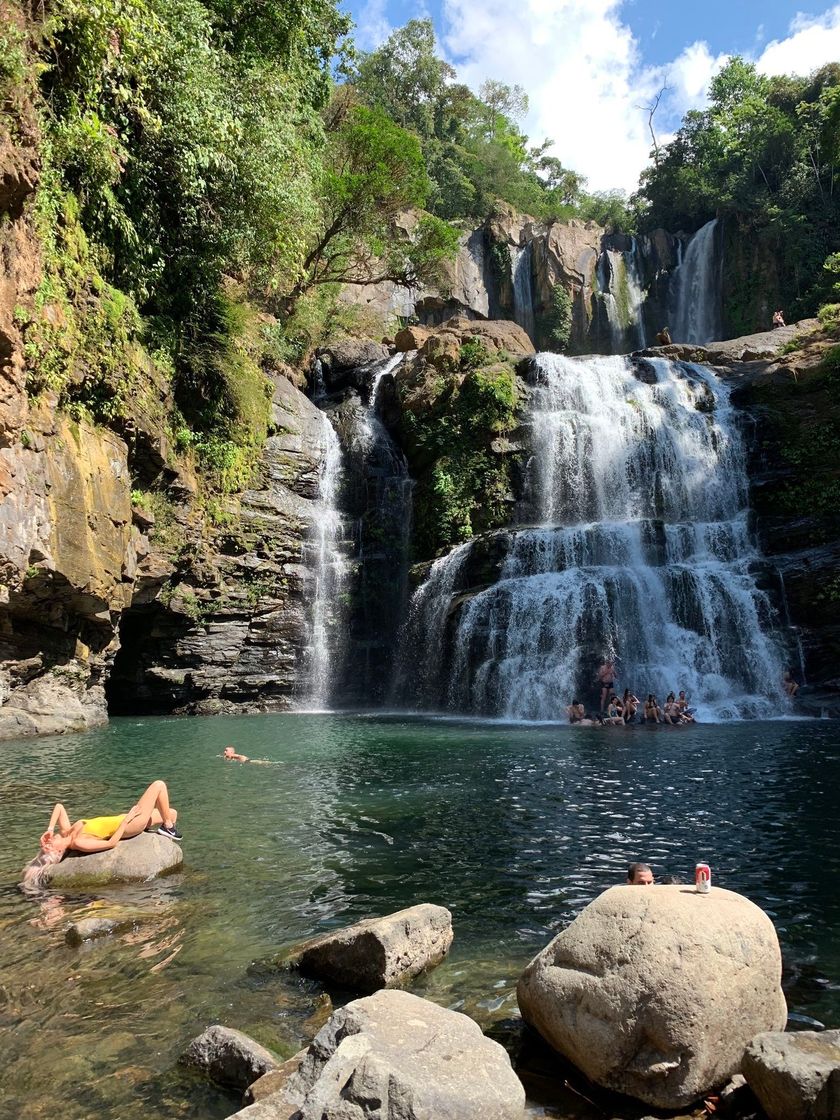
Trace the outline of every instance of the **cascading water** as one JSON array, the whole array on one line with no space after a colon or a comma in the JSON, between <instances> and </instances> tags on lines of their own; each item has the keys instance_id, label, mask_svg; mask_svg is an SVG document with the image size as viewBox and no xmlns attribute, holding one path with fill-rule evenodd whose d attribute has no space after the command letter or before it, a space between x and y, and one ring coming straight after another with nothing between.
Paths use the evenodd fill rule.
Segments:
<instances>
[{"instance_id":1,"label":"cascading water","mask_svg":"<svg viewBox=\"0 0 840 1120\"><path fill-rule=\"evenodd\" d=\"M706 224L691 237L673 274L671 282L669 302L672 309L670 331L674 342L704 344L722 338L721 284L723 256L719 249L718 220L714 219Z\"/></svg>"},{"instance_id":2,"label":"cascading water","mask_svg":"<svg viewBox=\"0 0 840 1120\"><path fill-rule=\"evenodd\" d=\"M622 357L572 359L546 354L537 357L530 410L531 444L523 517L539 527L510 530L499 581L477 592L469 588L468 544L434 565L430 579L414 596L415 635L425 630L414 687L405 692L421 705L512 718L557 719L575 696L598 706L593 679L602 656L617 657L619 686L658 696L685 687L703 719L769 716L783 711L782 654L775 632L776 614L750 572L758 558L749 532L744 450L726 388L704 367L655 359L639 364Z\"/></svg>"},{"instance_id":3,"label":"cascading water","mask_svg":"<svg viewBox=\"0 0 840 1120\"><path fill-rule=\"evenodd\" d=\"M644 306L646 294L641 281L640 248L634 237L629 250L606 249L599 258L597 270L599 289L598 297L602 303L607 323L609 351L616 354L644 348L647 344L644 322Z\"/></svg>"},{"instance_id":4,"label":"cascading water","mask_svg":"<svg viewBox=\"0 0 840 1120\"><path fill-rule=\"evenodd\" d=\"M343 657L333 665L333 699L345 703L366 703L383 699L389 682L400 621L407 603L407 564L412 505L412 485L405 457L394 442L381 418L380 409L387 407L383 385L405 356L399 354L371 368L360 370L363 386L359 394L351 390L333 409L333 418L344 451L344 479L342 487L342 505L348 569L344 587L346 634Z\"/></svg>"},{"instance_id":5,"label":"cascading water","mask_svg":"<svg viewBox=\"0 0 840 1120\"><path fill-rule=\"evenodd\" d=\"M535 325L532 280L532 242L528 241L521 247L514 247L510 249L514 302L514 319L526 332L533 342L535 335Z\"/></svg>"},{"instance_id":6,"label":"cascading water","mask_svg":"<svg viewBox=\"0 0 840 1120\"><path fill-rule=\"evenodd\" d=\"M311 601L311 619L306 700L306 705L317 709L329 706L332 697L333 665L339 654L343 636L343 620L341 616L342 592L348 569L342 546L344 528L338 505L338 494L342 473L342 454L338 437L327 415L323 414L324 453L319 478L319 494L313 524L310 547L306 549L304 558L312 582Z\"/></svg>"}]
</instances>

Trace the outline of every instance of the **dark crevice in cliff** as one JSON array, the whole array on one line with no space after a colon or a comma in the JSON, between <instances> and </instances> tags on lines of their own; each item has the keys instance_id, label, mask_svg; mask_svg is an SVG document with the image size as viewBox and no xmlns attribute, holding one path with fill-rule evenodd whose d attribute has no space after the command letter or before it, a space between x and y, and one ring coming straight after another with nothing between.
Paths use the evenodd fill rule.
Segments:
<instances>
[{"instance_id":1,"label":"dark crevice in cliff","mask_svg":"<svg viewBox=\"0 0 840 1120\"><path fill-rule=\"evenodd\" d=\"M187 675L182 668L169 669L160 665L164 651L162 647L174 645L174 638L187 631L188 623L167 611L158 603L128 607L121 615L118 632L120 647L115 657L105 687L108 715L158 715L171 713L183 703L188 686Z\"/></svg>"}]
</instances>

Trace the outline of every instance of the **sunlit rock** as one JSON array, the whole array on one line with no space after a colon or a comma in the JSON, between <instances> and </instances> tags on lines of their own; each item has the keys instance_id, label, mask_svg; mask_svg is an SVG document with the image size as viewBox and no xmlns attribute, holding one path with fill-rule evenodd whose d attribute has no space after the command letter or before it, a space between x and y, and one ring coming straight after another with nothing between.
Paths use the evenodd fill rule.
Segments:
<instances>
[{"instance_id":1,"label":"sunlit rock","mask_svg":"<svg viewBox=\"0 0 840 1120\"><path fill-rule=\"evenodd\" d=\"M598 1084L662 1108L680 1108L727 1081L740 1067L747 1043L760 1031L782 1029L786 1020L786 1004L780 988L781 956L775 929L765 913L744 897L715 887L706 896L682 886L631 887L617 885L597 898L527 966L516 991L522 1015L548 1042Z\"/></svg>"}]
</instances>

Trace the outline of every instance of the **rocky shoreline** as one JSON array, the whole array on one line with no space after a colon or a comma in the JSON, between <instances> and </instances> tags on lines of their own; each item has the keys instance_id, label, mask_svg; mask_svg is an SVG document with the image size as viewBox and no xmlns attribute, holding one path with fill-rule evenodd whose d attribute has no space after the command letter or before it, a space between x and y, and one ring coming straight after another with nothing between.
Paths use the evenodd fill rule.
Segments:
<instances>
[{"instance_id":1,"label":"rocky shoreline","mask_svg":"<svg viewBox=\"0 0 840 1120\"><path fill-rule=\"evenodd\" d=\"M516 991L521 1017L486 1034L468 1017L407 991L414 979L440 965L455 937L450 911L425 903L326 933L291 949L268 965L316 979L326 995L329 1016L307 1047L286 1061L236 1028L213 1023L190 1043L180 1061L226 1091L243 1094L242 1120L324 1120L326 1116L408 1120L451 1117L455 1120L522 1120L532 1086L545 1107L561 1107L569 1088L603 1114L638 1120L652 1107L657 1115L763 1117L769 1120L836 1120L840 1115L840 1030L785 1032L787 1009L781 986L782 961L776 932L767 914L741 895L715 887L705 895L688 886L625 887L612 887L597 897L524 968ZM180 868L183 856L177 843L143 834L110 852L68 859L51 870L50 885L65 889L150 878ZM66 935L70 947L126 934L155 915L122 907L70 923Z\"/></svg>"}]
</instances>

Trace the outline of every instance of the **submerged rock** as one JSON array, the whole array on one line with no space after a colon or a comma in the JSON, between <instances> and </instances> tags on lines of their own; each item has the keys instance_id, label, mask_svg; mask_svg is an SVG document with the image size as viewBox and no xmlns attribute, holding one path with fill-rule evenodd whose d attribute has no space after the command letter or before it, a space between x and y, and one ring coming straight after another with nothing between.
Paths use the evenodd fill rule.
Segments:
<instances>
[{"instance_id":1,"label":"submerged rock","mask_svg":"<svg viewBox=\"0 0 840 1120\"><path fill-rule=\"evenodd\" d=\"M420 904L381 918L367 919L344 929L324 934L305 943L288 958L286 963L298 968L302 973L360 992L370 992L400 984L439 964L450 948L453 936L450 911L442 907L429 904Z\"/></svg>"},{"instance_id":2,"label":"submerged rock","mask_svg":"<svg viewBox=\"0 0 840 1120\"><path fill-rule=\"evenodd\" d=\"M486 1038L473 1020L403 991L383 991L353 1002L338 1011L313 1040L298 1072L292 1076L285 1088L235 1115L242 1120L321 1120L325 1117L361 1117L374 1115L381 1120L522 1120L526 1095L502 1047Z\"/></svg>"},{"instance_id":3,"label":"submerged rock","mask_svg":"<svg viewBox=\"0 0 840 1120\"><path fill-rule=\"evenodd\" d=\"M770 1120L840 1120L840 1029L822 1032L764 1033L752 1040L744 1054L743 1071L748 1083Z\"/></svg>"},{"instance_id":4,"label":"submerged rock","mask_svg":"<svg viewBox=\"0 0 840 1120\"><path fill-rule=\"evenodd\" d=\"M214 1082L244 1091L258 1079L277 1069L280 1063L276 1056L245 1034L237 1030L219 1025L213 1025L192 1041L180 1059L183 1064L203 1070Z\"/></svg>"},{"instance_id":5,"label":"submerged rock","mask_svg":"<svg viewBox=\"0 0 840 1120\"><path fill-rule=\"evenodd\" d=\"M45 880L53 886L100 885L113 882L151 879L176 870L183 862L183 853L178 843L155 833L143 833L136 837L120 841L113 849L84 855L71 852L59 863L45 869Z\"/></svg>"},{"instance_id":6,"label":"submerged rock","mask_svg":"<svg viewBox=\"0 0 840 1120\"><path fill-rule=\"evenodd\" d=\"M523 1017L594 1082L661 1108L680 1108L727 1081L739 1069L747 1043L760 1031L781 1029L787 1017L781 986L781 957L775 929L766 914L743 896L716 887L706 896L682 886L634 887L616 886L595 900L526 967L516 992Z\"/></svg>"}]
</instances>

